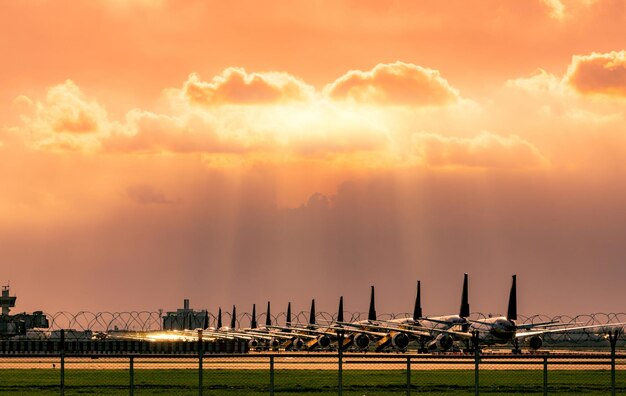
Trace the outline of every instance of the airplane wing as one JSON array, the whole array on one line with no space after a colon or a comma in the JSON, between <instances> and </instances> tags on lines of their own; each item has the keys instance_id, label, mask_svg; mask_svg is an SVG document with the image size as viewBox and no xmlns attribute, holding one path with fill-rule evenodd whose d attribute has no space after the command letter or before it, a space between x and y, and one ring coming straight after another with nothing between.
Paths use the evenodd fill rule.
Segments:
<instances>
[{"instance_id":1,"label":"airplane wing","mask_svg":"<svg viewBox=\"0 0 626 396\"><path fill-rule=\"evenodd\" d=\"M224 339L228 339L232 340L236 338L238 338L233 335L216 333L212 333L208 334L203 334L203 339L217 339L215 338Z\"/></svg>"},{"instance_id":2,"label":"airplane wing","mask_svg":"<svg viewBox=\"0 0 626 396\"><path fill-rule=\"evenodd\" d=\"M442 324L453 325L459 325L463 323L441 320L437 319L433 319L426 317L422 318L417 319L420 321L425 321Z\"/></svg>"},{"instance_id":3,"label":"airplane wing","mask_svg":"<svg viewBox=\"0 0 626 396\"><path fill-rule=\"evenodd\" d=\"M408 327L403 327L392 325L382 322L384 324L374 325L368 326L368 328L372 328L378 330L399 332L426 337L432 336L431 332L427 329L423 327L414 326Z\"/></svg>"},{"instance_id":4,"label":"airplane wing","mask_svg":"<svg viewBox=\"0 0 626 396\"><path fill-rule=\"evenodd\" d=\"M547 322L535 323L531 323L521 324L517 325L517 329L528 329L544 327L552 327L565 326L571 324L569 323L564 323L556 321L551 321Z\"/></svg>"},{"instance_id":5,"label":"airplane wing","mask_svg":"<svg viewBox=\"0 0 626 396\"><path fill-rule=\"evenodd\" d=\"M484 325L488 326L492 326L493 324L494 323L481 321L479 320L468 319L466 320L470 323L475 323Z\"/></svg>"},{"instance_id":6,"label":"airplane wing","mask_svg":"<svg viewBox=\"0 0 626 396\"><path fill-rule=\"evenodd\" d=\"M426 331L416 330L401 328L392 328L388 327L387 329L391 331L400 332L417 336L424 337L432 337L432 333Z\"/></svg>"},{"instance_id":7,"label":"airplane wing","mask_svg":"<svg viewBox=\"0 0 626 396\"><path fill-rule=\"evenodd\" d=\"M433 329L429 329L433 332L446 334L454 336L461 338L470 339L473 337L473 334L469 332L442 329L434 328Z\"/></svg>"},{"instance_id":8,"label":"airplane wing","mask_svg":"<svg viewBox=\"0 0 626 396\"><path fill-rule=\"evenodd\" d=\"M251 331L245 331L241 332L230 332L226 334L234 337L244 339L259 338L269 340L273 337L267 333L262 333Z\"/></svg>"},{"instance_id":9,"label":"airplane wing","mask_svg":"<svg viewBox=\"0 0 626 396\"><path fill-rule=\"evenodd\" d=\"M282 332L271 332L267 333L261 333L267 336L270 336L274 338L287 339L291 340L292 339L297 336L299 335L295 334L290 334ZM252 333L254 335L258 333Z\"/></svg>"},{"instance_id":10,"label":"airplane wing","mask_svg":"<svg viewBox=\"0 0 626 396\"><path fill-rule=\"evenodd\" d=\"M348 322L336 321L335 324L342 326L346 326L356 328L363 328L369 326L369 324L365 323L356 323ZM333 328L340 328L345 330L345 328L341 327L336 327L336 326Z\"/></svg>"},{"instance_id":11,"label":"airplane wing","mask_svg":"<svg viewBox=\"0 0 626 396\"><path fill-rule=\"evenodd\" d=\"M332 335L336 335L336 333L332 332L315 329L304 327L287 326L283 326L269 325L268 328L273 329L294 331L303 332L314 334ZM317 337L311 336L315 339Z\"/></svg>"},{"instance_id":12,"label":"airplane wing","mask_svg":"<svg viewBox=\"0 0 626 396\"><path fill-rule=\"evenodd\" d=\"M350 333L360 333L374 336L379 337L384 337L388 335L388 333L386 332L381 332L370 330L369 330L362 328L351 328L347 329L343 327L328 327L331 329L339 330L344 331Z\"/></svg>"},{"instance_id":13,"label":"airplane wing","mask_svg":"<svg viewBox=\"0 0 626 396\"><path fill-rule=\"evenodd\" d=\"M601 328L612 328L620 326L624 326L626 323L612 323L606 324L573 327L558 329L549 329L521 332L516 333L515 336L517 338L523 338L549 333L564 333L576 330L594 329Z\"/></svg>"},{"instance_id":14,"label":"airplane wing","mask_svg":"<svg viewBox=\"0 0 626 396\"><path fill-rule=\"evenodd\" d=\"M117 334L110 337L113 339L129 340L152 341L164 340L175 341L185 340L188 341L194 341L198 339L197 334L194 334L182 332L143 332L139 333L135 333ZM207 340L212 341L216 339L216 337L211 335L203 335L203 340Z\"/></svg>"},{"instance_id":15,"label":"airplane wing","mask_svg":"<svg viewBox=\"0 0 626 396\"><path fill-rule=\"evenodd\" d=\"M421 336L430 337L431 333L426 328L414 326L414 328L406 328L388 324L387 322L373 321L369 323L336 322L339 324L345 326L352 327L352 329L347 329L343 327L332 327L332 328L355 332L362 332L369 331L372 335L385 336L391 331L398 332ZM383 325L378 323L385 323ZM425 329L423 330L416 330L418 329Z\"/></svg>"},{"instance_id":16,"label":"airplane wing","mask_svg":"<svg viewBox=\"0 0 626 396\"><path fill-rule=\"evenodd\" d=\"M311 334L336 334L313 329L309 329L297 327L291 327L270 325L266 327L271 329L284 330L289 330L291 333L281 332L273 332L270 334L288 335L289 338L296 337L304 338L308 338L313 339L318 337ZM298 333L294 333L294 331L301 332L305 332L312 333L310 334L306 334Z\"/></svg>"}]
</instances>

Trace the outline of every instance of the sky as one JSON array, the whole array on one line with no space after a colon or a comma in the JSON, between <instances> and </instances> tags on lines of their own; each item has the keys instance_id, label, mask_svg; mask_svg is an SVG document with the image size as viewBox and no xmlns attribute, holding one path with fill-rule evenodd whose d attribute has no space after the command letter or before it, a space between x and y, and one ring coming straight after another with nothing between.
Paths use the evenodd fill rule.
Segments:
<instances>
[{"instance_id":1,"label":"sky","mask_svg":"<svg viewBox=\"0 0 626 396\"><path fill-rule=\"evenodd\" d=\"M378 312L412 312L416 281L421 279L424 314L450 314L458 312L463 273L469 273L472 312L504 313L512 274L518 274L519 313L551 315L625 311L626 235L626 3L620 0L396 1L336 0L295 1L103 0L0 0L0 281L18 295L16 311L116 311L176 309L189 297L192 308L215 310L236 304L241 313L270 300L277 311L291 301L295 310L306 310L314 297L319 311L334 311L341 294L347 311L366 311L370 285L376 285Z\"/></svg>"}]
</instances>

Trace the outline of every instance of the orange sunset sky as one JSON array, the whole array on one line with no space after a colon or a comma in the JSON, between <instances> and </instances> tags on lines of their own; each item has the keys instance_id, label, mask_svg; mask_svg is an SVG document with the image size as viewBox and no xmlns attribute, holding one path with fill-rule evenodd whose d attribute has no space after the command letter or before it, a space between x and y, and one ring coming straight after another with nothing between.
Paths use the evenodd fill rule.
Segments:
<instances>
[{"instance_id":1,"label":"orange sunset sky","mask_svg":"<svg viewBox=\"0 0 626 396\"><path fill-rule=\"evenodd\" d=\"M471 311L496 314L505 310L511 274L518 273L520 313L567 314L626 311L626 2L620 0L396 1L335 0L331 1L0 0L0 280L18 294L17 311L141 310L174 309L189 297L193 308L215 310L237 304L242 311L271 300L277 312L291 300L296 310L305 310L313 297L322 311L335 311L339 294L346 297L346 311L366 311L370 285L377 285L378 312L411 312L417 278L422 280L425 314L457 312L463 272L469 272Z\"/></svg>"}]
</instances>

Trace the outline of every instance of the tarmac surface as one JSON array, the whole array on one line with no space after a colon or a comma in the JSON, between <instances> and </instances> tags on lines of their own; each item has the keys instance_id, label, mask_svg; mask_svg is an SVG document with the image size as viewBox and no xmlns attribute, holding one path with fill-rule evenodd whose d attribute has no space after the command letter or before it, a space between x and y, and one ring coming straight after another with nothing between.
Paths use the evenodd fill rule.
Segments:
<instances>
[{"instance_id":1,"label":"tarmac surface","mask_svg":"<svg viewBox=\"0 0 626 396\"><path fill-rule=\"evenodd\" d=\"M275 370L337 370L338 362L336 353L253 353L239 355L208 355L203 358L203 368L207 370L268 370L272 358ZM476 362L472 354L410 354L388 353L383 354L369 353L344 353L342 363L343 370L406 370L409 360L411 370L474 370ZM610 370L610 353L570 353L532 354L513 355L509 353L483 354L480 359L480 368L484 370L542 370L545 361L551 370ZM128 370L131 356L99 356L95 357L83 356L66 356L64 366L66 370L82 369L93 370ZM151 356L133 356L134 369L198 369L199 360L197 356L165 355ZM0 357L0 370L9 369L61 369L61 357L37 356L8 357ZM617 355L616 360L616 370L626 370L626 355Z\"/></svg>"}]
</instances>

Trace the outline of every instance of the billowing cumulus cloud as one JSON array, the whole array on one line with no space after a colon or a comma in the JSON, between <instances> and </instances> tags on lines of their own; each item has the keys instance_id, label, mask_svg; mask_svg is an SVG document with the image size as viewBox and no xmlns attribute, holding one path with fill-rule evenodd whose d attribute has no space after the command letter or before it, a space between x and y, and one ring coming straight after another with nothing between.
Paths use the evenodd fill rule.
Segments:
<instances>
[{"instance_id":1,"label":"billowing cumulus cloud","mask_svg":"<svg viewBox=\"0 0 626 396\"><path fill-rule=\"evenodd\" d=\"M300 80L286 73L271 72L265 73L248 73L242 68L229 67L219 75L214 77L210 82L202 81L198 75L194 73L189 76L182 89L183 94L191 103L208 106L231 104L266 104L283 102L302 101L308 99L314 90Z\"/></svg>"},{"instance_id":2,"label":"billowing cumulus cloud","mask_svg":"<svg viewBox=\"0 0 626 396\"><path fill-rule=\"evenodd\" d=\"M556 76L547 72L546 70L539 68L530 76L508 80L506 83L507 86L516 88L530 92L536 92L553 93L562 90L561 84L561 80Z\"/></svg>"},{"instance_id":3,"label":"billowing cumulus cloud","mask_svg":"<svg viewBox=\"0 0 626 396\"><path fill-rule=\"evenodd\" d=\"M87 99L79 87L72 80L68 80L63 83L50 88L44 100L34 101L24 96L16 98L16 103L28 109L27 114L22 116L23 126L21 130L24 140L35 147L45 147L55 149L95 149L99 147L101 137L107 135L112 127L105 108L96 101Z\"/></svg>"},{"instance_id":4,"label":"billowing cumulus cloud","mask_svg":"<svg viewBox=\"0 0 626 396\"><path fill-rule=\"evenodd\" d=\"M264 156L264 160L270 160L267 155L274 156L272 160L281 161L292 156L315 157L384 149L389 142L383 127L355 114L327 106L294 106L265 108L261 106L242 111L234 107L213 112L194 109L187 109L179 114L172 115L132 109L127 115L125 123L112 134L103 140L103 147L107 152L172 153L198 153L213 154L228 153L244 155L257 154Z\"/></svg>"},{"instance_id":5,"label":"billowing cumulus cloud","mask_svg":"<svg viewBox=\"0 0 626 396\"><path fill-rule=\"evenodd\" d=\"M601 127L610 130L621 123L623 119L623 106L615 95L603 95L591 99L587 93L582 93L577 87L573 86L568 73L564 76L558 76L539 68L532 76L508 80L506 84L508 98L515 105L510 108L513 114L521 114L532 115L520 120L520 122L516 127L526 131L537 130L549 130L553 133L566 130L571 134L575 131L581 136L594 130L596 134L601 131L593 128ZM540 124L544 121L549 121L549 124ZM531 126L531 122L541 122Z\"/></svg>"},{"instance_id":6,"label":"billowing cumulus cloud","mask_svg":"<svg viewBox=\"0 0 626 396\"><path fill-rule=\"evenodd\" d=\"M470 167L493 168L519 168L534 167L544 165L546 161L537 148L528 142L515 135L504 137L486 132L472 138L466 138L443 136L435 134L421 132L413 135L413 143L418 156L426 165L437 167Z\"/></svg>"},{"instance_id":7,"label":"billowing cumulus cloud","mask_svg":"<svg viewBox=\"0 0 626 396\"><path fill-rule=\"evenodd\" d=\"M196 106L185 101L174 100L171 111L158 112L132 108L121 121L112 121L102 105L86 98L81 89L70 80L63 84L50 88L45 100L35 102L24 96L17 98L16 103L27 112L22 118L22 125L12 128L28 145L36 149L57 150L94 151L102 149L107 152L172 153L244 153L310 155L321 156L342 153L377 150L385 147L388 143L384 126L369 114L362 113L357 110L344 109L323 101L275 103L271 107L261 103L249 103L245 106Z\"/></svg>"},{"instance_id":8,"label":"billowing cumulus cloud","mask_svg":"<svg viewBox=\"0 0 626 396\"><path fill-rule=\"evenodd\" d=\"M134 109L127 113L125 123L111 135L103 139L103 146L106 151L113 152L138 152L148 153L169 152L182 153L228 151L234 150L234 147L227 148L225 143L221 141L215 132L215 127L209 119L187 115L176 115L162 114Z\"/></svg>"},{"instance_id":9,"label":"billowing cumulus cloud","mask_svg":"<svg viewBox=\"0 0 626 396\"><path fill-rule=\"evenodd\" d=\"M414 65L397 62L389 65L379 65L369 72L350 72L326 88L327 98L285 73L264 74L248 73L232 67L210 83L202 82L193 73L181 89L169 90L166 98L171 101L169 110L152 111L132 108L120 121L111 120L101 104L86 97L78 86L70 81L51 88L43 102L22 98L18 100L35 115L22 117L23 125L16 129L32 147L39 149L60 148L94 151L99 150L110 154L131 153L153 154L166 153L178 154L201 153L207 166L216 162L205 156L216 155L240 163L232 156L240 156L251 162L286 163L314 159L333 164L339 163L377 168L403 167L407 164L407 146L414 145L409 151L409 163L437 167L519 168L537 166L547 162L530 142L516 136L502 137L486 133L475 137L467 137L471 130L455 121L454 115L442 117L438 109L416 112L409 106L410 117L406 118L406 107L375 106L383 97L394 103L444 104L451 100L458 101L458 95L437 72ZM352 99L366 100L363 89L375 94L366 103L329 100L343 92ZM413 134L414 123L418 123L430 133ZM289 100L308 92L307 101Z\"/></svg>"},{"instance_id":10,"label":"billowing cumulus cloud","mask_svg":"<svg viewBox=\"0 0 626 396\"><path fill-rule=\"evenodd\" d=\"M459 99L459 93L440 75L439 71L412 64L399 62L388 64L379 64L369 71L350 71L326 87L327 94L334 99L347 99L358 103L423 106L439 106L449 104Z\"/></svg>"},{"instance_id":11,"label":"billowing cumulus cloud","mask_svg":"<svg viewBox=\"0 0 626 396\"><path fill-rule=\"evenodd\" d=\"M626 51L622 50L605 53L593 53L589 55L578 55L573 57L572 62L565 77L571 86L581 93L586 94L596 94L613 95L622 97L626 97Z\"/></svg>"}]
</instances>

